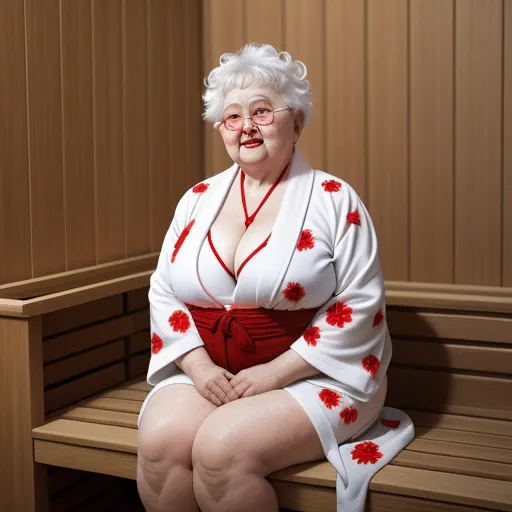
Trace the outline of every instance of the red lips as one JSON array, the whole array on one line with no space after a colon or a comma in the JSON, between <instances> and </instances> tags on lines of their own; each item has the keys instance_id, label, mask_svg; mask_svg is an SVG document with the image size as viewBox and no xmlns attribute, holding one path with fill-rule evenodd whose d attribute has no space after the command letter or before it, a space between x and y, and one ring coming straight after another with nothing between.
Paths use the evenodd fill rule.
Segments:
<instances>
[{"instance_id":1,"label":"red lips","mask_svg":"<svg viewBox=\"0 0 512 512\"><path fill-rule=\"evenodd\" d=\"M263 142L261 141L263 140L256 138L251 138L241 143L241 145L250 145Z\"/></svg>"}]
</instances>

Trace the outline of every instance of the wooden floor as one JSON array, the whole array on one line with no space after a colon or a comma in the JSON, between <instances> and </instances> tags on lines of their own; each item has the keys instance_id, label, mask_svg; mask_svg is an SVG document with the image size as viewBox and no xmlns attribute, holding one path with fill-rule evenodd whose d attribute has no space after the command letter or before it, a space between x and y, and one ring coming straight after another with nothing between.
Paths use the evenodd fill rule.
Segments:
<instances>
[{"instance_id":1,"label":"wooden floor","mask_svg":"<svg viewBox=\"0 0 512 512\"><path fill-rule=\"evenodd\" d=\"M416 439L388 465L375 475L370 485L367 510L374 511L406 510L412 512L487 510L512 511L512 425L510 421L416 411L407 411L416 426ZM141 378L95 396L49 418L47 424L33 430L36 462L106 474L132 479L136 478L137 417L142 403L150 388ZM294 510L317 512L335 509L335 470L328 462L322 462L297 466L277 472L269 477L277 492L281 506Z\"/></svg>"}]
</instances>

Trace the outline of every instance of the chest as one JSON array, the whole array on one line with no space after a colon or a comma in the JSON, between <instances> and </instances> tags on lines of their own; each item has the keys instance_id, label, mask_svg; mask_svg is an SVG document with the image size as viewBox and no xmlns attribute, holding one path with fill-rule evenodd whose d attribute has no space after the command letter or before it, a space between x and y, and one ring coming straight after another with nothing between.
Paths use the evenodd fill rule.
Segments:
<instances>
[{"instance_id":1,"label":"chest","mask_svg":"<svg viewBox=\"0 0 512 512\"><path fill-rule=\"evenodd\" d=\"M246 228L246 214L243 204L240 182L238 177L234 182L218 215L210 229L212 241L219 255L229 269L233 272L266 240L271 233L283 200L285 183L280 183L268 197L262 205L266 190L261 191L244 189L245 203L248 217L257 212L251 224Z\"/></svg>"}]
</instances>

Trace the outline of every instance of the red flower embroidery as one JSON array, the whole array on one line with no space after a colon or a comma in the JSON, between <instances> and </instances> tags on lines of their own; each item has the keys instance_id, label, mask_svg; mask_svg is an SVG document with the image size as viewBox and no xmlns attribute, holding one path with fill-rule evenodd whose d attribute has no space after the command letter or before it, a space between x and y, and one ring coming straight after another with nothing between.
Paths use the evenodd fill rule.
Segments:
<instances>
[{"instance_id":1,"label":"red flower embroidery","mask_svg":"<svg viewBox=\"0 0 512 512\"><path fill-rule=\"evenodd\" d=\"M400 425L400 421L398 420L393 420L381 419L381 423L385 426L390 427L388 428L396 429Z\"/></svg>"},{"instance_id":2,"label":"red flower embroidery","mask_svg":"<svg viewBox=\"0 0 512 512\"><path fill-rule=\"evenodd\" d=\"M174 263L175 260L178 252L180 249L184 241L190 232L191 229L195 221L194 219L189 222L189 223L183 230L175 244L173 252L171 259L171 263Z\"/></svg>"},{"instance_id":3,"label":"red flower embroidery","mask_svg":"<svg viewBox=\"0 0 512 512\"><path fill-rule=\"evenodd\" d=\"M306 293L303 287L299 283L289 282L286 288L283 293L286 299L292 302L298 302L306 296Z\"/></svg>"},{"instance_id":4,"label":"red flower embroidery","mask_svg":"<svg viewBox=\"0 0 512 512\"><path fill-rule=\"evenodd\" d=\"M372 327L376 327L377 326L381 323L383 319L383 315L382 310L379 310L375 315Z\"/></svg>"},{"instance_id":5,"label":"red flower embroidery","mask_svg":"<svg viewBox=\"0 0 512 512\"><path fill-rule=\"evenodd\" d=\"M347 214L347 221L350 223L352 223L360 226L361 224L359 213L356 208L356 210Z\"/></svg>"},{"instance_id":6,"label":"red flower embroidery","mask_svg":"<svg viewBox=\"0 0 512 512\"><path fill-rule=\"evenodd\" d=\"M329 389L322 389L319 393L319 397L320 399L328 409L332 409L334 407L338 406L341 398L339 394Z\"/></svg>"},{"instance_id":7,"label":"red flower embroidery","mask_svg":"<svg viewBox=\"0 0 512 512\"><path fill-rule=\"evenodd\" d=\"M352 308L343 303L339 301L329 307L326 312L327 316L326 320L329 325L338 327L343 328L345 323L349 323L352 322L352 317L351 315L353 311Z\"/></svg>"},{"instance_id":8,"label":"red flower embroidery","mask_svg":"<svg viewBox=\"0 0 512 512\"><path fill-rule=\"evenodd\" d=\"M379 451L379 446L371 441L364 441L366 442L359 443L355 446L351 453L353 460L357 460L358 464L365 464L369 463L374 464L384 455Z\"/></svg>"},{"instance_id":9,"label":"red flower embroidery","mask_svg":"<svg viewBox=\"0 0 512 512\"><path fill-rule=\"evenodd\" d=\"M362 362L363 368L371 374L374 379L380 367L380 362L377 357L371 354L364 358Z\"/></svg>"},{"instance_id":10,"label":"red flower embroidery","mask_svg":"<svg viewBox=\"0 0 512 512\"><path fill-rule=\"evenodd\" d=\"M190 320L188 316L184 311L180 310L176 310L169 318L169 323L175 332L179 332L184 333L190 328Z\"/></svg>"},{"instance_id":11,"label":"red flower embroidery","mask_svg":"<svg viewBox=\"0 0 512 512\"><path fill-rule=\"evenodd\" d=\"M352 423L356 421L358 417L358 412L356 409L352 408L345 408L344 410L340 412L340 418L343 419L344 423L347 425Z\"/></svg>"},{"instance_id":12,"label":"red flower embroidery","mask_svg":"<svg viewBox=\"0 0 512 512\"><path fill-rule=\"evenodd\" d=\"M311 326L304 332L303 336L308 345L315 346L317 345L317 342L320 337L320 329L315 326Z\"/></svg>"},{"instance_id":13,"label":"red flower embroidery","mask_svg":"<svg viewBox=\"0 0 512 512\"><path fill-rule=\"evenodd\" d=\"M312 231L309 229L305 229L307 230L302 231L299 240L297 244L297 249L300 251L311 249L314 247L315 243L315 239L312 234Z\"/></svg>"},{"instance_id":14,"label":"red flower embroidery","mask_svg":"<svg viewBox=\"0 0 512 512\"><path fill-rule=\"evenodd\" d=\"M151 349L153 354L157 354L163 347L163 342L161 338L155 333L153 333L151 339Z\"/></svg>"},{"instance_id":15,"label":"red flower embroidery","mask_svg":"<svg viewBox=\"0 0 512 512\"><path fill-rule=\"evenodd\" d=\"M322 183L323 189L327 192L337 192L340 190L342 185L341 182L334 180L327 180Z\"/></svg>"},{"instance_id":16,"label":"red flower embroidery","mask_svg":"<svg viewBox=\"0 0 512 512\"><path fill-rule=\"evenodd\" d=\"M192 188L192 192L195 193L203 193L208 189L209 185L208 183L199 183Z\"/></svg>"}]
</instances>

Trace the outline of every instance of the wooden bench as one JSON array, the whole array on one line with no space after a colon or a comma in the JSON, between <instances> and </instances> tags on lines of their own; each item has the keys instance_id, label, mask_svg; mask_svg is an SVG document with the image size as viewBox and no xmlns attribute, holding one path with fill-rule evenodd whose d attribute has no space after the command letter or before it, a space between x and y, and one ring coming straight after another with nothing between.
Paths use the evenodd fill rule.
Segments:
<instances>
[{"instance_id":1,"label":"wooden bench","mask_svg":"<svg viewBox=\"0 0 512 512\"><path fill-rule=\"evenodd\" d=\"M425 511L512 510L512 364L512 289L423 285L415 283L387 283L387 318L393 338L394 356L389 372L388 404L408 412L416 425L416 439L372 479L368 496L368 511ZM66 280L44 286L62 289L37 298L25 299L30 284L2 291L12 296L0 301L0 330L21 337L10 364L0 368L6 372L15 364L9 378L20 386L16 397L2 397L2 404L10 402L15 414L8 421L0 419L0 428L11 426L12 439L3 438L2 451L10 451L5 459L12 473L0 496L0 510L47 510L48 496L45 472L47 465L135 480L137 415L150 387L143 380L149 358L149 323L146 298L148 270L116 278L105 271L87 286L85 273L71 282L80 286L62 292ZM282 507L303 511L335 510L335 471L326 461L288 468L270 476ZM31 468L32 476L24 490L16 482ZM0 350L12 347L0 334ZM113 265L111 272L122 272ZM28 435L33 452L28 450Z\"/></svg>"}]
</instances>

